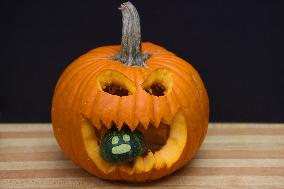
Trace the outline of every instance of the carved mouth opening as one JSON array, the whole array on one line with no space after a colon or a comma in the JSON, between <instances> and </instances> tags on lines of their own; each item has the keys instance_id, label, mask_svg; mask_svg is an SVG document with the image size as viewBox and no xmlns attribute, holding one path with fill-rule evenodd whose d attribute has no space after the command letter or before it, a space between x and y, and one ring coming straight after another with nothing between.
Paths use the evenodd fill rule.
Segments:
<instances>
[{"instance_id":1,"label":"carved mouth opening","mask_svg":"<svg viewBox=\"0 0 284 189\"><path fill-rule=\"evenodd\" d=\"M148 129L146 129L140 124L138 125L136 129L140 131L143 134L147 150L146 151L144 154L145 156L149 150L153 152L160 150L166 143L168 139L170 132L170 126L171 125L160 122L159 127L155 127L152 123L149 124ZM97 140L97 144L100 145L100 142L105 133L106 133L108 129L103 123L100 130L96 128L96 127L92 125L91 121L89 121L89 125L90 123L93 127L95 131L96 137L100 140ZM116 126L113 122L112 127L116 127ZM122 126L127 127L129 127L125 124Z\"/></svg>"},{"instance_id":2,"label":"carved mouth opening","mask_svg":"<svg viewBox=\"0 0 284 189\"><path fill-rule=\"evenodd\" d=\"M100 139L105 133L108 129L104 126L100 127L95 127L90 120L83 116L82 121L82 125L81 129L82 137L85 147L87 154L97 167L99 169L104 173L108 174L117 170L131 174L136 173L147 172L154 168L156 169L160 169L164 167L171 167L180 157L186 144L187 138L187 127L186 120L183 114L179 110L176 115L173 119L170 125L160 123L159 127L154 127L151 123L146 130L142 125L138 125L136 129L138 129L144 136L148 150L143 154L137 157L132 161L127 163L117 164L113 164L108 162L103 159L100 153Z\"/></svg>"}]
</instances>

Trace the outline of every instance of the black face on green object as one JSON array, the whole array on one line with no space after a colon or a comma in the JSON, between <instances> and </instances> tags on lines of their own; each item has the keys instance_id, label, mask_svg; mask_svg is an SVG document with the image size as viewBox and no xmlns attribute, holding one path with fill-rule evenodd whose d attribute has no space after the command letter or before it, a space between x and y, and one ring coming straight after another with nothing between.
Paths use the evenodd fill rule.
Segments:
<instances>
[{"instance_id":1,"label":"black face on green object","mask_svg":"<svg viewBox=\"0 0 284 189\"><path fill-rule=\"evenodd\" d=\"M119 132L116 127L113 127L105 133L106 134L102 137L101 142L100 149L102 157L107 161L111 163L122 163L131 161L137 157L145 152L146 148L143 135L140 131L136 130L133 133L125 124Z\"/></svg>"}]
</instances>

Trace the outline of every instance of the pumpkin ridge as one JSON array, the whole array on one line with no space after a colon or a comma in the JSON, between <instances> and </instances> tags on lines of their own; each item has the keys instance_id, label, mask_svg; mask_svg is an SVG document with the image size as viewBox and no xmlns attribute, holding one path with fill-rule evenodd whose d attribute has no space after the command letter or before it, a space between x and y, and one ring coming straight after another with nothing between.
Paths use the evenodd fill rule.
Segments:
<instances>
[{"instance_id":1,"label":"pumpkin ridge","mask_svg":"<svg viewBox=\"0 0 284 189\"><path fill-rule=\"evenodd\" d=\"M203 128L202 127L198 127L198 125L200 124L204 124L202 120L199 115L193 116L193 115L192 111L188 110L188 115L190 118L189 120L193 121L191 122L196 124L193 124L189 124L189 129L193 132L197 133L196 128L199 128L199 133L202 133L203 132ZM194 154L197 150L199 146L200 145L194 145L194 143L191 143L190 146L194 148L190 148L189 146L188 150L192 149L191 150L193 151L189 154ZM183 91L183 89L182 91L178 85L176 85L176 90L179 90L181 95L182 94L185 95ZM190 140L195 142L197 141L200 141L201 136L200 135L198 139ZM189 105L186 105L187 107L189 106L191 110L192 109L190 102ZM196 123L200 123L198 124Z\"/></svg>"},{"instance_id":2,"label":"pumpkin ridge","mask_svg":"<svg viewBox=\"0 0 284 189\"><path fill-rule=\"evenodd\" d=\"M58 104L58 106L54 106L53 104L52 113L52 117L53 123L55 118L54 119L55 110L57 113L57 109L65 109L64 105L67 104L64 102L68 99L67 98L63 98L63 102L61 103L56 103L55 99L61 100L61 96L59 97L58 95L62 95L62 93L58 93L58 91L65 91L69 84L72 79L72 82L75 78L75 76L79 75L79 71L78 69L78 71L70 75L70 80L68 80L64 83L62 80L64 79L65 82L66 78L64 78L64 74L61 76L59 81L55 90L53 99L54 99L52 103L54 104ZM69 140L70 138L69 126L62 127L66 124L62 123L61 124L61 120L59 120L59 125L61 125L58 129L62 130L60 131L62 132L66 132L66 136ZM69 149L66 153L70 154L72 157L74 153L72 149L68 144L62 143L62 139L60 142L59 140L60 145L69 148ZM88 67L92 64L88 64L81 67L79 67L81 71L87 67ZM56 132L55 136L59 136L57 135L60 133ZM63 114L66 114L64 111ZM54 125L53 128L55 128ZM67 69L66 71L68 71ZM56 111L55 109L56 107ZM59 138L61 138L60 136ZM65 141L64 139L63 141ZM66 85L63 85L64 84ZM62 131L63 130L65 131Z\"/></svg>"},{"instance_id":3,"label":"pumpkin ridge","mask_svg":"<svg viewBox=\"0 0 284 189\"><path fill-rule=\"evenodd\" d=\"M136 101L140 99L137 99L137 93L138 95L137 91L134 95L134 97L132 109L131 113L132 117L131 115L132 119L131 117L132 121L132 125L134 125L130 128L133 133L134 129L136 129L137 126L139 122L140 121L136 119L135 112L136 108L137 104L136 106ZM134 77L134 81L136 85L136 89L137 87L137 69L134 69L133 72Z\"/></svg>"},{"instance_id":4,"label":"pumpkin ridge","mask_svg":"<svg viewBox=\"0 0 284 189\"><path fill-rule=\"evenodd\" d=\"M71 110L69 113L71 118L70 117L71 122L76 122L76 118L75 120L76 114L76 107L81 104L81 102L80 100L83 92L84 92L83 88L84 89L86 85L93 76L93 75L89 73L93 73L92 72L91 68L88 72L85 72L85 74L81 74L82 77L80 78L81 80L78 79L77 82L81 83L78 85L78 89L77 90L74 88L75 91L81 91L74 94L73 102L72 100L70 111ZM77 129L71 127L75 125L69 124L70 125L69 129L70 135L73 138L77 138L73 136L79 135L81 134L77 132L73 132ZM74 147L78 145L77 141L71 140L70 138L71 143L70 144L73 151L74 152ZM77 153L74 153L74 157L75 159L80 160L80 156L77 155ZM83 161L79 161L79 165L82 166Z\"/></svg>"},{"instance_id":5,"label":"pumpkin ridge","mask_svg":"<svg viewBox=\"0 0 284 189\"><path fill-rule=\"evenodd\" d=\"M66 72L65 70L63 74L60 78L57 84L55 91L55 95L57 94L56 91L58 90L65 91L65 85L68 85L73 78L74 77L80 74L86 70L89 70L93 65L94 64L102 63L101 67L102 65L103 67L104 63L100 61L102 60L96 60L94 61L86 62L86 64L83 64L77 65L77 62L72 63L71 65L67 67ZM78 66L73 69L71 68L73 65L75 66ZM72 74L69 74L69 69L71 73L72 71ZM59 90L57 86L60 86L60 88ZM61 81L64 80L64 82Z\"/></svg>"},{"instance_id":6,"label":"pumpkin ridge","mask_svg":"<svg viewBox=\"0 0 284 189\"><path fill-rule=\"evenodd\" d=\"M186 98L186 96L183 91L184 90L180 90L182 89L176 87L176 90L175 88L174 92L177 97L177 101L180 102L178 103L182 105L181 100L182 98L183 100L185 96ZM190 144L187 149L188 152L186 153L193 153L195 151L194 146ZM192 115L190 111L188 111L184 112L185 115L189 117L191 118L189 119L193 119L194 116ZM190 138L191 133L192 132L188 131L188 135ZM188 123L187 122L188 126L188 127L192 127L192 125ZM191 115L187 115L188 112ZM188 157L187 155L184 157ZM184 105L187 106L189 105ZM193 120L192 122L194 122ZM188 129L189 131L189 128Z\"/></svg>"},{"instance_id":7,"label":"pumpkin ridge","mask_svg":"<svg viewBox=\"0 0 284 189\"><path fill-rule=\"evenodd\" d=\"M117 52L118 54L120 45L109 45L105 46L97 47L88 51L87 54L91 55L97 58L110 59L111 61L111 57L113 57Z\"/></svg>"},{"instance_id":8,"label":"pumpkin ridge","mask_svg":"<svg viewBox=\"0 0 284 189\"><path fill-rule=\"evenodd\" d=\"M175 99L172 95L172 93L169 94L165 96L167 102L169 113L169 118L171 122L174 116L172 115L175 115L177 113L178 109L179 108L175 105L174 104L176 104L175 102L173 105L172 100L173 101L177 102L176 101ZM170 98L172 99L169 99Z\"/></svg>"},{"instance_id":9,"label":"pumpkin ridge","mask_svg":"<svg viewBox=\"0 0 284 189\"><path fill-rule=\"evenodd\" d=\"M153 121L155 127L157 128L158 127L160 122L162 118L161 114L159 113L161 112L160 107L160 102L158 97L154 96L152 96L153 101L154 113L153 111L154 115L154 121L153 119L154 123Z\"/></svg>"},{"instance_id":10,"label":"pumpkin ridge","mask_svg":"<svg viewBox=\"0 0 284 189\"><path fill-rule=\"evenodd\" d=\"M91 66L92 63L90 61L88 65L88 63L84 65L85 64L79 65L81 66L76 67L75 63L72 64L66 68L66 69L60 77L55 89L55 94L55 95L59 95L56 91L60 90L63 91L65 90L65 85L67 85L73 78L74 77L80 72L90 66ZM72 65L74 65L75 72L72 68ZM69 72L73 73L70 76ZM64 83L63 81L64 79Z\"/></svg>"},{"instance_id":11,"label":"pumpkin ridge","mask_svg":"<svg viewBox=\"0 0 284 189\"><path fill-rule=\"evenodd\" d=\"M69 141L71 141L70 145L71 151L72 154L75 161L78 165L80 165L80 161L78 161L79 158L77 156L74 149L74 145L72 141L73 141L72 138L73 138L72 135L73 135L72 133L73 129L71 129L70 122L71 122L73 115L72 116L72 112L71 110L69 113L68 111L68 116L72 117L71 118L67 123L68 126L69 124L68 130L67 128L69 135ZM77 95L79 94L77 92L73 97L72 95L70 106L71 108L70 109L72 110L72 107L74 107L74 103L76 102L75 100ZM79 74L81 77L76 78L79 82L80 84L80 81L84 78L88 76L88 75L85 71L85 74ZM75 85L76 87L73 86L70 92L70 94L72 90L72 92L74 91L78 91L75 89L80 89L81 85L77 85L79 84ZM63 104L65 104L64 102ZM65 103L65 100L64 101Z\"/></svg>"}]
</instances>

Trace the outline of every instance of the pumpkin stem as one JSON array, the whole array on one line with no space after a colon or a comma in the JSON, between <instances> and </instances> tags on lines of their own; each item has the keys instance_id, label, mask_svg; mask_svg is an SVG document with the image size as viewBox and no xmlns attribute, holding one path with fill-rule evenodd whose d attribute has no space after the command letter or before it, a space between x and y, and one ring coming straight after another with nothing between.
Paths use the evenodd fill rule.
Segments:
<instances>
[{"instance_id":1,"label":"pumpkin stem","mask_svg":"<svg viewBox=\"0 0 284 189\"><path fill-rule=\"evenodd\" d=\"M146 66L146 65L145 61L149 58L149 54L143 54L141 51L141 42L140 21L139 16L137 11L133 4L131 2L122 3L120 9L122 13L122 22L123 24L122 29L122 33L121 46L119 54L114 57L115 60L119 60L122 63L129 66Z\"/></svg>"}]
</instances>

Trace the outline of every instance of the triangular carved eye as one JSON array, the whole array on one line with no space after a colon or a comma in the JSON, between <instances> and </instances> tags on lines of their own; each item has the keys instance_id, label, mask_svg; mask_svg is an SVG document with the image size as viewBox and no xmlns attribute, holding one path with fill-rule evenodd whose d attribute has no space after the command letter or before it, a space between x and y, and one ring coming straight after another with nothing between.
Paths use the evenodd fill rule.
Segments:
<instances>
[{"instance_id":1,"label":"triangular carved eye","mask_svg":"<svg viewBox=\"0 0 284 189\"><path fill-rule=\"evenodd\" d=\"M144 82L142 85L143 89L148 93L155 96L163 96L171 92L173 83L173 79L171 74L167 69L161 68L152 72Z\"/></svg>"},{"instance_id":2,"label":"triangular carved eye","mask_svg":"<svg viewBox=\"0 0 284 189\"><path fill-rule=\"evenodd\" d=\"M126 96L131 95L135 93L136 89L134 82L129 79L123 74L117 71L113 70L104 70L96 78L100 89L103 91L112 95L122 96Z\"/></svg>"}]
</instances>

